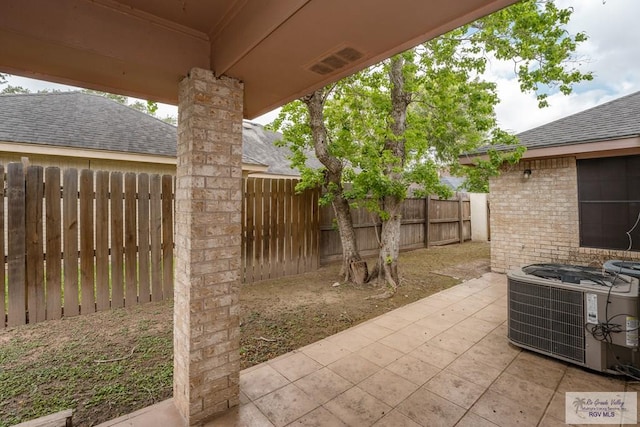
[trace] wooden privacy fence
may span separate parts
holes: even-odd
[[[34,166],[24,169],[20,162],[7,165],[6,184],[4,169],[0,164],[0,189],[3,202],[0,211],[0,254],[6,261],[6,269],[0,268],[0,298],[0,316],[11,326],[99,311],[173,297],[173,202],[174,178],[170,176],[84,170],[49,168]]]
[[[428,216],[426,222],[429,224],[428,229],[428,246],[446,245],[453,243],[462,243],[471,239],[471,214],[470,201],[468,195],[458,193],[454,199],[439,200],[437,196],[430,196],[429,201]]]
[[[175,181],[172,176],[68,169],[29,167],[25,170],[21,163],[8,164],[6,176],[0,165],[0,248],[6,268],[0,268],[0,302],[0,315],[6,327],[98,311],[173,297],[174,195]],[[341,246],[338,232],[333,223],[334,214],[330,206],[318,207],[319,191],[294,192],[298,180],[283,179],[250,178],[243,179],[241,281],[247,283],[317,270],[321,263],[341,258]],[[405,250],[465,241],[471,239],[470,202],[463,194],[454,199],[441,201],[436,197],[406,200],[402,210],[401,249]],[[375,255],[379,248],[380,220],[362,208],[352,210],[359,248],[364,256]]]
[[[289,275],[293,275],[315,270],[319,264],[319,208],[318,204],[319,190],[307,190],[299,194],[294,191],[298,181],[289,179],[248,178],[243,181],[244,193],[242,235],[242,281],[246,283]]]
[[[470,203],[468,195],[458,193],[454,199],[441,200],[436,195],[425,198],[410,198],[405,200],[401,213],[402,217],[400,244],[401,250],[407,250],[466,241],[471,239],[471,226]],[[363,208],[351,210],[359,250],[362,256],[375,256],[378,252],[381,227],[380,219]],[[339,259],[342,255],[341,243],[338,231],[334,223],[335,216],[330,206],[325,206],[320,208],[320,262],[324,263]]]

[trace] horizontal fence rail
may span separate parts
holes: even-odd
[[[470,202],[467,195],[458,193],[453,199],[440,200],[436,195],[425,198],[408,198],[403,204],[401,215],[400,246],[401,250],[408,250],[467,241],[471,239],[471,227]],[[351,212],[359,251],[365,257],[377,255],[380,247],[379,238],[381,231],[381,222],[378,216],[372,214],[364,208],[353,208]],[[324,263],[341,259],[342,251],[339,233],[335,225],[335,216],[331,206],[323,206],[320,210],[320,262]]]
[[[122,307],[173,297],[173,199],[175,180],[172,176],[69,169],[63,171],[55,167],[44,168],[37,166],[23,167],[22,163],[10,163],[5,171],[0,165],[0,185],[3,202],[0,212],[0,248],[7,267],[0,270],[4,286],[0,286],[0,315],[7,327]]]
[[[4,320],[1,327],[8,327],[173,298],[174,240],[174,202],[175,178],[169,175],[49,168],[10,163],[5,170],[0,164],[0,255],[5,261],[4,268],[0,268],[0,319]],[[249,283],[313,271],[322,263],[340,259],[342,250],[331,207],[318,205],[320,194],[318,190],[295,191],[296,179],[245,178],[243,182],[241,282]],[[441,200],[434,196],[420,199],[406,199],[402,209],[401,249],[406,250],[465,241],[471,238],[470,203],[466,195],[457,195],[455,199]],[[376,255],[379,249],[380,219],[362,208],[351,209],[359,247],[363,256]]]

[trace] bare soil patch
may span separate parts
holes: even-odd
[[[111,419],[170,397],[172,392],[172,329],[173,307],[171,300],[141,306],[53,321],[0,331],[0,427],[7,426],[69,408],[74,409],[74,425],[89,426]],[[485,243],[466,243],[402,253],[400,261],[401,281],[397,295],[387,300],[368,300],[364,298],[383,291],[370,285],[358,286],[344,284],[333,286],[338,279],[339,266],[335,264],[325,266],[313,273],[243,285],[240,293],[241,317],[241,368],[249,367],[308,344],[391,310],[427,296],[489,271],[489,245]]]

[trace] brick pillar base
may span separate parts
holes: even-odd
[[[180,84],[179,101],[176,206],[176,259],[174,307],[174,403],[190,425],[197,425],[238,404],[239,398],[239,329],[238,302],[241,256],[242,109],[243,87],[240,82],[227,78],[217,79],[210,70],[194,69]]]

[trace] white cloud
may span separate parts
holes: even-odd
[[[506,76],[510,65],[492,63],[490,74],[497,83],[501,102],[496,111],[500,124],[504,129],[516,132],[520,132],[589,108],[636,91],[640,90],[640,44],[637,35],[637,18],[640,14],[640,3],[636,0],[562,0],[557,3],[562,7],[572,7],[574,11],[568,29],[569,33],[585,32],[590,40],[580,45],[577,55],[588,59],[582,63],[582,69],[594,72],[594,80],[576,85],[571,95],[554,94],[549,97],[550,107],[539,109],[534,96],[521,93],[514,78]]]

